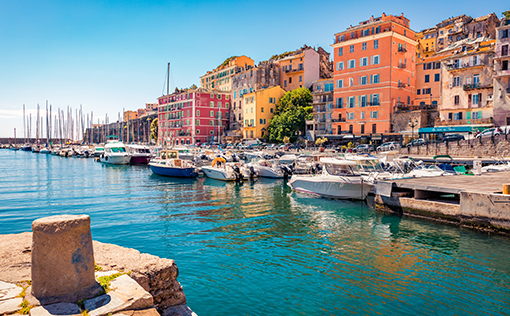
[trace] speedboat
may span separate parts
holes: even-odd
[[[240,181],[249,179],[257,176],[257,170],[253,166],[245,167],[240,163],[235,162],[231,162],[227,163],[225,159],[220,157],[216,157],[213,161],[211,166],[205,166],[201,168],[205,175],[210,178],[218,180],[229,181]]]
[[[320,160],[324,166],[320,175],[293,175],[288,183],[292,190],[299,192],[316,195],[323,197],[342,199],[351,199],[364,200],[371,189],[373,188],[373,184],[365,181],[357,169],[358,164],[354,161],[344,160],[333,158],[321,158]]]
[[[150,160],[149,165],[153,173],[159,175],[173,177],[184,177],[189,178],[198,176],[198,170],[195,164],[188,160],[181,159],[178,155],[178,151],[172,150],[162,150],[158,158]]]
[[[140,145],[127,145],[128,151],[131,155],[130,165],[131,164],[148,164],[151,159],[152,159],[152,155],[148,146]]]
[[[299,157],[293,154],[287,154],[282,156],[279,159],[279,163],[282,164],[291,164]]]
[[[274,161],[267,160],[263,159],[255,159],[245,166],[252,166],[259,171],[259,177],[274,178],[286,178],[292,176],[292,170],[290,166],[286,165],[281,165]]]
[[[99,157],[99,161],[103,163],[121,165],[125,164],[129,164],[132,156],[128,153],[126,148],[124,144],[116,139],[114,139],[109,141],[105,146],[105,150],[103,154]]]
[[[94,157],[100,157],[104,152],[104,147],[98,146],[97,145],[94,149]]]

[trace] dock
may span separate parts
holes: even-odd
[[[387,212],[416,217],[426,218],[457,225],[501,234],[510,235],[510,195],[502,195],[502,185],[510,183],[510,172],[493,172],[476,176],[460,175],[404,179],[381,181],[376,185],[376,195],[374,200],[376,209]]]

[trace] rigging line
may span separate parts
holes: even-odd
[[[163,95],[165,95],[165,90],[167,81],[167,77],[168,75],[166,70],[165,72],[165,76],[163,85],[162,94]]]

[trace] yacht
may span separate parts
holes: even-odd
[[[174,150],[162,150],[158,158],[150,160],[149,165],[153,173],[159,175],[173,177],[181,177],[190,178],[198,176],[198,170],[195,164],[188,160],[184,160],[179,158],[178,151]]]
[[[293,175],[287,184],[295,191],[316,195],[323,197],[342,199],[351,199],[364,200],[374,185],[364,180],[357,168],[358,162],[333,158],[321,158],[320,160],[323,166],[321,175]]]
[[[211,166],[205,166],[201,168],[205,175],[210,178],[218,180],[229,181],[240,181],[250,179],[258,176],[258,170],[256,170],[254,166],[249,166],[245,167],[240,163],[230,162],[226,162],[225,158],[217,157],[213,161]]]
[[[275,161],[268,160],[264,159],[255,159],[245,166],[251,166],[258,170],[260,177],[273,178],[286,178],[292,176],[292,168],[287,165],[282,165]]]
[[[114,164],[118,165],[129,164],[131,159],[131,155],[127,151],[125,145],[117,139],[112,139],[107,142],[104,148],[105,148],[104,153],[99,157],[99,161],[103,163],[110,164]]]
[[[152,155],[148,146],[140,145],[127,145],[128,151],[130,153],[131,157],[130,164],[148,164],[151,159],[152,159]]]

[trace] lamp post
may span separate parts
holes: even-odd
[[[412,129],[412,141],[414,138],[414,126],[415,128],[418,124],[418,122],[416,118],[413,122],[410,118],[409,120],[409,124],[408,122],[409,125]]]
[[[150,131],[151,123],[151,119],[149,116],[147,119],[148,124],[148,128],[147,129],[148,131],[147,136],[147,140],[149,146],[150,144]]]

